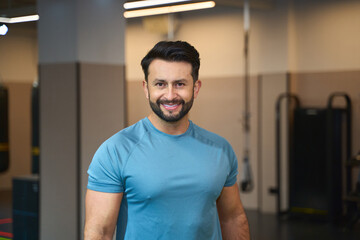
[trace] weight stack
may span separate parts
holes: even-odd
[[[342,210],[342,204],[341,200],[342,194],[342,162],[343,148],[342,144],[344,115],[345,109],[332,109],[332,126],[328,126],[328,109],[303,108],[299,108],[294,111],[293,134],[293,157],[290,161],[290,201],[289,207],[290,213],[294,216],[309,216],[327,220],[336,221],[341,218]],[[328,158],[329,152],[327,151],[331,151],[331,159]],[[331,143],[331,149],[328,148]]]

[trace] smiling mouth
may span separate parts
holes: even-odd
[[[172,111],[178,108],[181,104],[160,104],[167,110]]]

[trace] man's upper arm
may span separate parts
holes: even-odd
[[[217,206],[219,214],[220,219],[226,220],[229,218],[239,214],[244,214],[244,210],[241,202],[239,194],[238,186],[239,185],[235,184],[233,185],[228,187],[224,187],[217,201]]]
[[[249,227],[246,215],[240,199],[238,184],[232,185],[234,186],[224,187],[220,196],[217,201],[217,207],[221,226],[223,239],[225,240],[229,239],[233,240],[234,239],[249,240],[250,238]]]
[[[86,207],[85,230],[85,240],[96,239],[104,237],[100,239],[112,239],[115,229],[123,193],[109,193],[93,191],[88,189],[86,194],[85,209]]]

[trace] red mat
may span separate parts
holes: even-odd
[[[13,234],[12,233],[2,232],[0,230],[0,237],[6,237],[13,238]],[[11,218],[7,218],[5,219],[0,219],[0,224],[5,224],[12,223],[12,219]]]

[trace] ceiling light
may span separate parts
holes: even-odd
[[[188,1],[191,1],[189,0],[143,0],[141,1],[130,2],[123,4],[124,8],[128,10],[131,9],[146,7],[148,7],[162,5],[176,3]]]
[[[153,8],[129,11],[124,12],[124,17],[127,18],[131,18],[145,16],[155,15],[172,13],[179,12],[195,10],[203,9],[207,8],[211,8],[215,6],[215,2],[213,1],[206,1],[208,2],[203,2],[193,3],[178,5],[162,7]]]
[[[0,26],[0,35],[6,35],[6,34],[8,31],[8,27],[4,24]]]
[[[28,16],[14,17],[12,18],[0,17],[0,22],[5,23],[20,23],[24,22],[35,21],[39,20],[39,15],[30,15]]]
[[[0,18],[0,22],[5,23],[10,23],[11,18],[1,17]]]

